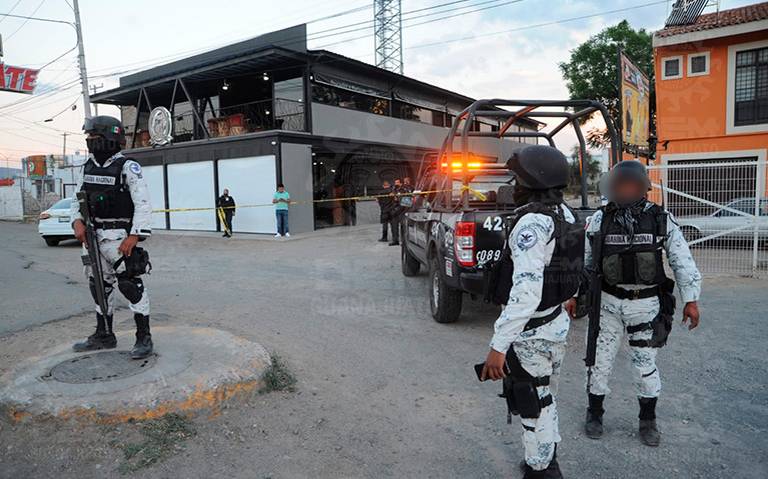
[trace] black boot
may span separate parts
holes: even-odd
[[[85,341],[77,343],[73,345],[73,350],[77,352],[82,352],[106,349],[112,349],[116,347],[117,341],[112,329],[112,323],[113,319],[111,315],[106,317],[106,322],[103,315],[97,313],[97,327],[95,333],[89,336]]]
[[[585,432],[588,437],[594,439],[599,439],[603,433],[603,416],[604,412],[603,403],[605,396],[603,395],[596,395],[589,393],[588,396],[589,405],[587,411],[585,426]]]
[[[639,434],[643,443],[654,448],[660,444],[660,433],[657,427],[655,411],[657,400],[659,398],[639,398],[640,409],[639,420]]]
[[[149,317],[135,312],[134,317],[136,325],[136,341],[131,353],[131,359],[143,359],[153,353],[153,345],[150,332],[149,323]]]
[[[546,469],[539,471],[534,470],[525,463],[523,467],[524,473],[523,479],[562,479],[563,477],[557,461],[556,452],[556,448],[552,459]]]

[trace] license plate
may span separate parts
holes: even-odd
[[[59,223],[65,223],[69,222],[69,218],[67,217],[59,217],[58,220]]]

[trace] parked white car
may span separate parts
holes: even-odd
[[[39,214],[38,232],[45,241],[48,246],[57,246],[61,240],[75,239],[74,232],[70,223],[70,208],[73,200],[70,198],[66,198],[57,202],[48,209]]]
[[[754,236],[754,225],[752,221],[753,216],[744,216],[725,209],[720,209],[708,216],[678,217],[677,221],[686,239],[690,242],[705,237],[725,233],[720,238],[743,240],[751,240]],[[764,198],[760,201],[759,214],[757,217],[758,239],[761,243],[768,241],[768,199]],[[731,201],[726,206],[731,209],[743,212],[749,215],[755,215],[755,197],[749,198],[739,198]],[[735,231],[728,231],[742,226],[746,227]]]

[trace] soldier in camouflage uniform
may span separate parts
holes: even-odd
[[[575,224],[575,215],[563,202],[562,190],[568,183],[568,164],[563,154],[550,146],[530,146],[514,155],[509,164],[516,177],[515,205],[524,205],[517,209],[519,216],[507,240],[513,268],[508,298],[497,322],[481,378],[504,379],[504,390],[511,414],[520,414],[522,438],[525,453],[524,478],[563,478],[555,454],[560,440],[557,411],[554,396],[565,349],[570,320],[561,305],[576,290],[582,265],[583,230]],[[566,238],[576,238],[577,245],[567,244]],[[571,277],[571,290],[567,286],[566,276]]]
[[[610,391],[608,383],[615,357],[626,331],[640,410],[639,432],[641,440],[649,446],[657,446],[661,439],[656,423],[655,407],[661,390],[660,376],[656,363],[657,350],[665,344],[671,325],[674,302],[672,295],[673,283],[665,276],[662,255],[663,249],[674,275],[684,305],[683,324],[690,320],[689,330],[699,325],[698,301],[701,288],[701,277],[684,237],[671,215],[646,198],[650,185],[645,167],[637,161],[622,161],[611,171],[609,182],[609,204],[594,214],[588,222],[585,267],[592,268],[599,260],[603,273],[603,284],[591,287],[602,287],[600,310],[600,326],[594,367],[588,373],[587,383],[589,404],[585,429],[589,438],[600,438],[603,431],[603,400]],[[601,258],[592,258],[592,243],[599,232],[603,240]],[[665,315],[667,323],[662,325]]]

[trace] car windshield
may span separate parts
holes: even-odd
[[[70,198],[66,198],[57,202],[49,208],[52,209],[69,209],[71,206],[72,199]]]
[[[479,176],[472,179],[469,184],[472,189],[481,193],[486,194],[489,192],[497,192],[500,186],[514,185],[514,177],[485,176]],[[463,183],[461,180],[453,179],[453,192],[455,196],[460,196],[462,189]]]

